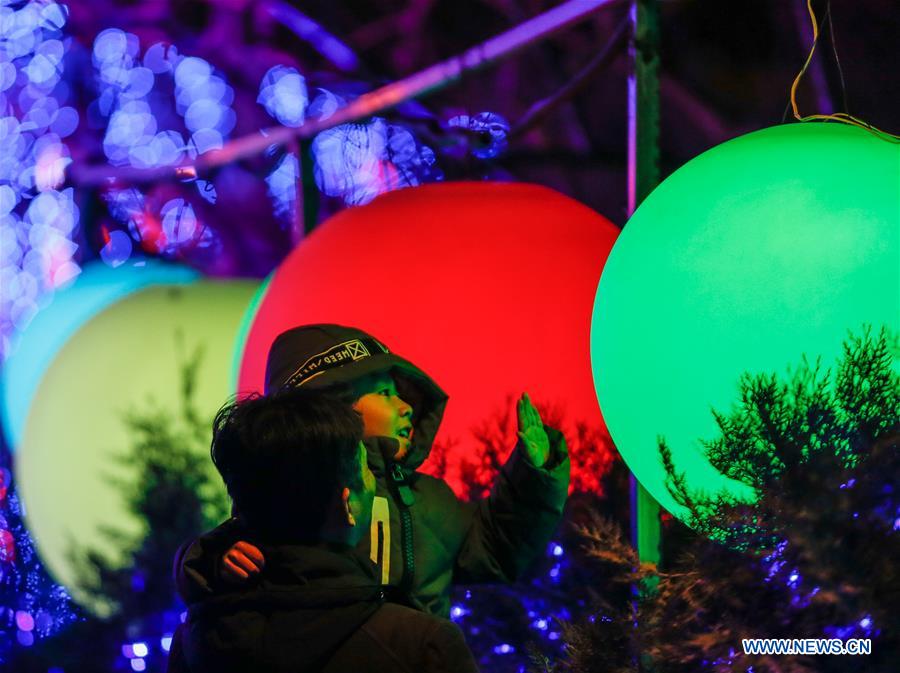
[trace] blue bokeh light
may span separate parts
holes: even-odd
[[[455,128],[472,133],[478,137],[482,142],[471,142],[470,153],[475,157],[481,159],[487,159],[496,157],[505,150],[508,144],[507,137],[511,128],[508,121],[498,114],[491,112],[482,112],[473,116],[465,115],[457,115],[446,122],[448,127]]]
[[[295,154],[287,153],[278,163],[276,167],[266,178],[269,195],[273,201],[276,215],[284,221],[289,221],[293,219],[295,212],[297,196],[297,182],[299,178],[299,163]]]
[[[436,164],[435,155],[430,148],[418,144],[411,132],[402,126],[389,124],[384,118],[375,118],[367,123],[356,123],[340,125],[322,132],[313,139],[312,152],[315,164],[315,179],[320,190],[327,195],[341,198],[348,205],[361,205],[369,202],[381,193],[442,179],[442,174]]]
[[[171,72],[173,68],[170,53],[174,51],[177,55],[177,51],[169,45],[160,42],[149,47],[145,53],[143,61],[143,65],[148,68],[155,74],[161,74]]]
[[[130,236],[124,232],[119,230],[115,230],[108,233],[109,239],[100,251],[101,260],[110,267],[115,268],[126,262],[131,256],[133,248],[132,242]]]
[[[205,83],[209,80],[212,75],[212,68],[210,64],[201,58],[195,57],[185,57],[180,62],[175,69],[175,83],[178,88],[184,91],[189,91],[196,87]]]
[[[71,238],[76,235],[79,215],[71,190],[57,191],[64,182],[66,167],[72,160],[62,139],[74,133],[79,120],[75,109],[64,104],[69,90],[61,81],[68,46],[62,33],[68,14],[67,9],[53,2],[33,1],[0,7],[0,184],[0,280],[0,360],[9,354],[15,333],[25,328],[41,308],[49,302],[54,290],[71,281],[81,271],[74,257],[78,247]]]
[[[198,155],[205,153],[211,150],[221,149],[224,145],[224,139],[222,134],[214,128],[201,128],[192,134],[188,147],[189,152],[193,159]]]
[[[263,105],[267,112],[280,123],[285,126],[296,127],[304,124],[306,108],[308,103],[308,93],[304,77],[294,68],[279,65],[270,69],[263,78],[257,102]]]
[[[106,128],[102,147],[111,165],[148,169],[179,164],[183,161],[223,147],[237,122],[233,108],[234,91],[208,61],[198,57],[181,55],[173,45],[155,43],[147,49],[142,59],[139,38],[118,29],[108,29],[97,36],[93,48],[93,61],[96,72],[97,98],[89,110],[91,122]],[[158,214],[138,189],[108,190],[104,197],[114,218],[127,229],[134,240],[164,256],[179,256],[185,246],[207,247],[216,241],[213,230],[201,226],[192,205],[186,202],[175,208],[170,200]],[[200,196],[209,203],[215,203],[218,195],[212,182],[194,179]],[[127,248],[122,241],[110,241],[107,256],[113,264],[124,262],[120,256]],[[175,99],[165,92],[170,85]],[[66,113],[61,123],[65,131]]]
[[[190,131],[195,132],[207,129],[216,129],[222,122],[224,111],[223,107],[217,102],[211,99],[199,99],[192,103],[185,113],[184,117],[186,126]]]

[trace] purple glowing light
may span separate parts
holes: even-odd
[[[34,630],[35,624],[33,616],[28,612],[20,610],[15,613],[15,621],[19,631],[30,632]]]

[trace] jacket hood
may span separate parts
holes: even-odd
[[[189,605],[188,637],[185,643],[185,652],[189,661],[205,670],[240,670],[246,661],[252,663],[250,670],[290,670],[303,673],[320,670],[348,638],[377,611],[381,603],[380,591],[371,562],[352,550],[338,552],[325,548],[295,545],[273,546],[262,547],[266,560],[266,566],[258,581],[246,588],[207,596]]]
[[[427,459],[440,425],[448,397],[429,375],[409,361],[393,353],[382,342],[359,329],[331,324],[317,324],[298,327],[282,333],[274,341],[268,355],[265,388],[266,394],[287,387],[300,386],[312,388],[324,388],[338,384],[345,384],[379,372],[390,372],[396,383],[399,395],[412,406],[414,431],[411,448],[403,464],[408,470],[415,470]]]

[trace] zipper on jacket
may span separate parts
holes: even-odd
[[[409,508],[415,501],[411,489],[406,482],[406,478],[402,468],[399,464],[392,464],[391,469],[391,477],[400,499],[401,534],[404,569],[400,584],[401,588],[407,592],[411,591],[414,580],[414,561],[412,518]]]
[[[378,561],[377,565],[380,571],[384,566],[384,521],[377,521],[377,553],[376,557]]]

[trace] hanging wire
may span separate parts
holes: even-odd
[[[900,143],[900,136],[882,130],[864,121],[845,112],[841,112],[830,114],[816,114],[804,116],[800,113],[796,97],[797,89],[812,60],[819,37],[819,25],[812,4],[812,0],[807,0],[807,6],[813,29],[813,43],[805,63],[793,82],[790,93],[790,102],[795,119],[801,122],[816,121],[833,121],[859,127],[889,142]]]
[[[831,0],[828,0],[826,11],[827,22],[828,21],[830,41],[834,58],[838,73],[841,89],[841,96],[843,111],[849,114],[849,110],[846,86],[844,75],[836,44],[836,39],[833,18]]]

